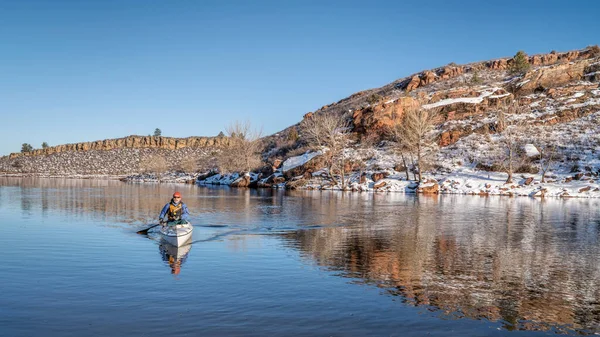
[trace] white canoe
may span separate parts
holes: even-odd
[[[165,225],[160,227],[160,232],[163,240],[172,245],[178,247],[182,245],[191,239],[193,230],[193,227],[191,223],[187,222],[186,224],[180,224],[172,226]]]

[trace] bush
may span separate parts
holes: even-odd
[[[523,173],[536,174],[539,172],[539,168],[529,164],[525,164],[520,166],[515,170],[515,173]]]
[[[294,126],[294,128],[292,128],[288,134],[288,138],[287,136],[288,141],[294,142],[294,143],[299,139],[299,135],[297,130]]]
[[[593,46],[588,46],[587,49],[591,52],[592,56],[596,57],[600,56],[600,47],[597,45],[591,45]]]
[[[382,100],[382,96],[381,96],[377,94],[371,94],[367,99],[367,103],[371,104],[369,105],[374,105],[378,103]]]
[[[527,54],[526,53],[522,51],[518,51],[512,59],[512,61],[509,68],[509,72],[514,75],[523,75],[529,70],[530,66]]]

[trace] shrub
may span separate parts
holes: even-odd
[[[374,94],[376,93],[372,94],[367,98],[367,103],[371,104],[369,105],[374,105],[380,102],[382,98],[383,97],[378,94]]]
[[[297,130],[295,127],[291,129],[287,137],[288,141],[294,142],[294,143],[299,139],[299,135]]]
[[[520,166],[515,170],[515,173],[524,173],[535,174],[539,172],[539,168],[529,164],[524,164]]]

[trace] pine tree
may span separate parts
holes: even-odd
[[[471,83],[475,85],[478,85],[482,83],[483,81],[479,76],[479,74],[477,70],[475,71],[474,71],[472,76],[471,79]]]
[[[156,128],[154,132],[154,136],[156,137],[161,136],[161,130],[158,128]]]
[[[45,149],[49,147],[49,146],[47,142],[43,142],[41,146],[42,146],[42,149]]]
[[[527,54],[526,53],[522,51],[518,51],[512,59],[511,66],[510,64],[509,72],[514,75],[523,75],[529,70],[530,66]]]
[[[23,143],[22,146],[21,151],[22,153],[29,152],[33,151],[33,147],[29,144],[27,143]]]

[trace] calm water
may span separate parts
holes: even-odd
[[[227,336],[453,336],[515,336],[600,333],[600,200],[534,200],[526,198],[482,198],[470,196],[417,197],[403,194],[354,194],[211,188],[183,185],[139,185],[108,181],[0,178],[0,336],[89,336],[93,335],[172,336],[220,335]],[[138,235],[134,232],[155,222],[159,211],[175,189],[182,192],[191,212],[195,229],[192,245],[177,249],[161,243],[158,234]]]

